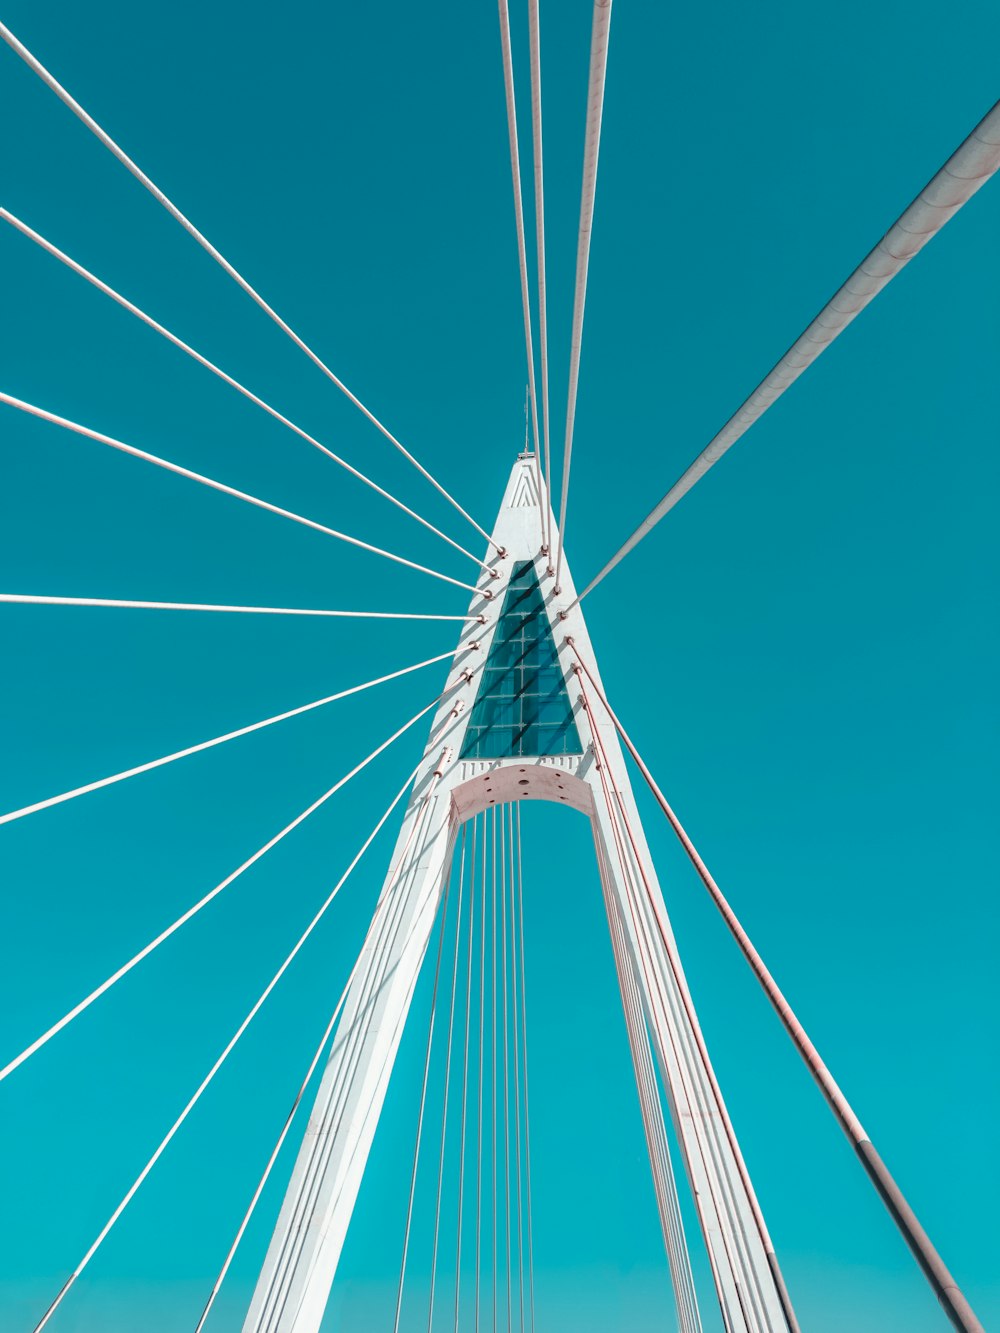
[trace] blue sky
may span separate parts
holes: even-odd
[[[993,181],[586,604],[610,696],[987,1327],[1000,1316],[996,1255],[996,885],[998,312],[1000,193]],[[9,2],[5,20],[351,386],[489,527],[523,432],[524,358],[496,12],[490,4],[425,8],[154,4]],[[577,583],[590,578],[995,100],[1000,14],[988,3],[685,8],[618,5],[614,13],[567,544]],[[410,768],[423,742],[415,734],[384,758],[2,1088],[0,1291],[6,1328],[30,1328]],[[436,693],[444,672],[430,671],[0,830],[2,1053],[18,1050],[157,929],[210,887]],[[0,615],[0,808],[11,808],[450,648],[453,628],[8,607]],[[573,816],[537,809],[525,821],[539,1331],[669,1328],[669,1296],[588,832]],[[466,595],[6,410],[0,418],[0,581],[9,592],[463,612]],[[715,1063],[805,1330],[934,1333],[945,1321],[656,810],[640,793],[644,819]],[[6,390],[462,578],[473,568],[5,227],[0,358]],[[476,538],[7,49],[0,52],[4,204],[461,540]],[[387,833],[51,1325],[65,1332],[190,1329],[356,950],[388,856]],[[329,1328],[385,1327],[394,1296],[429,993],[424,977],[346,1249]],[[553,421],[563,420],[590,24],[588,5],[542,6]],[[237,1329],[290,1163],[287,1154],[240,1254],[213,1327]],[[512,12],[524,151],[528,137],[524,11]],[[407,1328],[422,1327],[418,1245]],[[692,1235],[706,1327],[717,1317]]]

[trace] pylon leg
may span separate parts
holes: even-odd
[[[729,1333],[787,1333],[788,1326],[754,1213],[755,1204],[742,1160],[738,1158],[687,986],[619,751],[608,755],[616,810],[595,791],[595,833],[608,874],[610,890],[621,920],[643,1006],[668,1095],[711,1264],[723,1316]]]
[[[677,1196],[673,1168],[642,1004],[626,942],[624,925],[611,889],[611,879],[599,846],[595,842],[613,953],[619,985],[659,1216],[675,1299],[679,1333],[701,1333],[701,1325]]]
[[[397,1050],[448,872],[453,844],[448,794],[436,791],[420,794],[419,787],[411,799],[384,888],[382,906],[358,968],[244,1326],[244,1333],[318,1333],[375,1131]]]

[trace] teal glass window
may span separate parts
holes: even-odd
[[[533,562],[515,564],[470,720],[461,758],[502,758],[583,753]]]

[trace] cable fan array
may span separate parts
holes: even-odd
[[[535,1330],[524,895],[520,808],[496,807],[464,824],[443,899],[405,1219],[393,1333],[412,1304],[415,1200],[422,1180],[434,1188],[427,1333],[441,1322]],[[477,568],[474,582],[300,514],[5,391],[0,404],[473,597],[469,614],[163,601],[0,592],[0,604],[363,620],[456,622],[461,626],[458,653],[449,650],[1,813],[0,825],[47,811],[448,660],[456,673],[444,688],[0,1067],[1,1083],[77,1020],[432,711],[448,707],[459,680],[483,667],[476,636],[486,620],[497,565],[508,554],[28,49],[1,23],[0,38],[486,545],[484,559],[242,383],[7,208],[0,220]],[[613,0],[594,0],[558,523],[554,530],[551,499],[555,492],[551,440],[539,0],[527,0],[536,260],[538,374],[532,309],[509,3],[497,0],[541,551],[560,597]],[[814,321],[577,598],[586,598],[1000,166],[1000,103],[975,128]],[[629,914],[653,919],[667,945],[650,887],[636,870],[636,844],[594,717],[595,703],[609,716],[957,1328],[981,1327],[908,1208],[858,1121],[581,658],[590,748],[600,772]],[[636,982],[622,987],[658,1209],[682,1333],[701,1332],[648,1031]],[[412,770],[221,1049],[34,1327],[48,1325],[403,799],[419,769]],[[252,1192],[196,1325],[205,1326],[322,1055],[328,1050],[366,948],[384,914],[395,910],[391,891],[408,847],[390,870],[387,888]],[[608,899],[612,949],[624,976],[629,923]],[[432,1073],[441,1072],[441,1126],[430,1125]],[[423,794],[410,837],[418,837],[435,782]],[[753,1218],[770,1261],[771,1243],[758,1207]],[[443,1240],[454,1235],[454,1267]]]
[[[435,1310],[447,1328],[488,1326],[535,1330],[524,928],[520,807],[494,807],[463,824],[442,911],[393,1327],[398,1333],[403,1312],[420,1170],[433,1190],[433,1221],[426,1316],[427,1330],[434,1328]],[[442,1080],[440,1128],[426,1113],[432,1072]],[[454,1261],[443,1253],[442,1236],[454,1237]]]

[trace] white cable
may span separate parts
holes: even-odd
[[[520,1333],[524,1333],[525,1322],[524,1289],[524,1246],[522,1189],[521,1106],[518,1007],[518,977],[519,961],[515,923],[515,866],[514,841],[514,806],[508,814],[510,932],[511,952],[511,1000],[514,1085],[514,1124],[517,1216],[518,1287],[520,1319],[519,1326]]]
[[[492,1233],[493,1255],[492,1287],[493,1295],[493,1333],[497,1333],[498,1307],[498,1205],[497,1178],[498,1163],[497,1144],[497,1065],[498,1053],[497,1030],[497,961],[498,957],[497,914],[497,808],[494,804],[492,808],[492,904],[493,914],[492,945],[492,1067],[491,1090],[492,1130],[492,1183],[493,1229]]]
[[[511,1221],[510,1178],[510,1151],[509,1038],[508,1034],[510,1025],[509,1008],[507,917],[507,853],[505,827],[507,807],[501,804],[498,811],[500,831],[501,901],[501,925],[502,933],[501,962],[503,974],[502,995],[504,1128],[505,1239],[505,1254],[507,1297],[507,1331],[512,1333]]]
[[[547,335],[543,157],[539,11],[539,0],[528,0],[530,66],[531,76],[534,180],[541,383],[544,462],[546,490],[548,498],[544,503],[545,542],[551,563],[551,467]]]
[[[435,699],[401,727],[276,834],[239,866],[127,961],[0,1070],[0,1082],[7,1077],[169,938],[329,799],[415,723],[440,702]]]
[[[335,538],[346,543],[441,580],[474,592],[479,591],[476,587],[433,570],[293,512],[277,506],[131,445],[31,404],[0,391],[0,401],[19,410],[181,476]],[[488,590],[481,595],[488,596]]]
[[[438,989],[446,927],[450,882],[445,887],[437,957],[432,993],[427,1042],[409,1193],[407,1214],[393,1328],[393,1333],[399,1333],[399,1326],[411,1229],[415,1191],[432,1051]]]
[[[519,938],[520,948],[523,1080],[524,1090],[525,1170],[527,1240],[529,1291],[530,1330],[534,1333],[535,1323],[531,1178],[530,1131],[528,1080],[528,1061],[526,1007],[523,889],[523,870],[520,803],[517,807],[517,855],[518,887],[517,891]]]
[[[508,5],[508,0],[498,0],[499,16],[514,203],[529,392],[533,428],[536,478],[538,482],[541,522],[541,482],[539,432],[529,291],[528,281],[516,113]],[[543,543],[545,535],[543,523],[541,536]]]
[[[586,296],[598,166],[612,0],[594,0],[588,96],[572,329],[566,427],[564,447],[555,586],[558,593],[565,539],[566,521]]]
[[[585,598],[655,526],[744,433],[754,424],[854,319],[1000,167],[1000,103],[996,104],[899,218],[798,339],[626,541],[571,605]],[[752,323],[752,312],[746,312],[738,327]]]
[[[455,1333],[459,1333],[463,1214],[468,1100],[468,1088],[473,960],[473,947],[475,920],[475,887],[477,844],[477,819],[473,816],[470,861],[469,903],[469,936],[467,958],[466,1008],[464,1033],[463,1089],[459,1160],[459,1174],[456,1236],[457,1240],[456,1274],[454,1308]]]
[[[490,567],[334,452],[162,325],[6,209],[0,207],[0,217],[88,282],[196,361],[348,472],[476,564],[489,571]]]
[[[6,26],[0,23],[0,36],[80,120],[192,237],[328,378],[434,487],[489,542],[494,545],[489,535],[346,386],[290,326],[275,311],[225,258],[80,105]]]
[[[273,607],[136,600],[0,593],[0,603],[113,608],[260,614],[317,617],[433,621],[453,621],[467,623],[484,623],[484,617],[409,613]]]
[[[36,1327],[34,1333],[40,1333],[86,1267],[150,1172],[236,1045],[277,984],[331,905],[366,849],[404,792],[403,788],[344,874],[331,891],[237,1029],[121,1201],[117,1206]]]
[[[0,815],[0,826],[80,796],[152,770],[315,709],[430,665],[453,658],[453,654],[449,651],[408,667],[275,715],[147,762]]]
[[[389,897],[386,893],[379,901],[359,953],[290,1108],[279,1135],[214,1284],[195,1330],[200,1333],[204,1326],[286,1138],[296,1113],[349,994],[350,989],[364,959],[377,922]],[[354,858],[338,885],[338,889],[352,872],[408,789],[422,763],[422,759],[414,768]]]
[[[486,813],[482,813],[481,896],[480,988],[479,1074],[478,1087],[478,1149],[476,1231],[475,1333],[479,1333],[481,1308],[481,1256],[483,1169],[483,1135],[484,1117],[483,1110],[485,1035],[486,924],[487,838]]]
[[[440,1223],[450,1085],[450,1077],[456,1003],[461,936],[463,898],[465,881],[467,826],[463,825],[458,899],[456,907],[456,928],[454,958],[446,1052],[439,1162],[436,1197],[428,1313],[428,1333],[432,1333],[440,1227]]]

